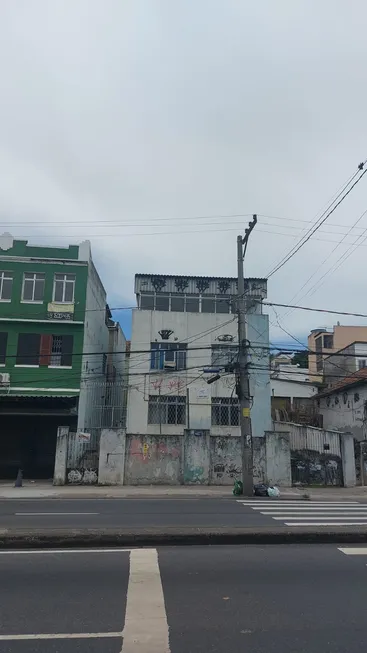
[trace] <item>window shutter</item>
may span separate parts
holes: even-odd
[[[73,336],[71,335],[63,335],[62,340],[62,366],[72,366],[72,361],[73,341]]]
[[[46,366],[50,365],[51,350],[52,344],[52,335],[43,334],[41,335],[40,350],[40,366]]]
[[[31,334],[21,333],[18,337],[18,344],[17,353],[16,364],[21,365],[39,365],[40,345],[40,334]]]
[[[6,355],[7,343],[8,333],[6,332],[1,332],[0,335],[0,362],[1,364],[5,364],[6,360]]]

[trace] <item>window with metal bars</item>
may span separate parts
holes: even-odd
[[[233,364],[238,361],[238,356],[239,350],[237,345],[228,345],[223,344],[219,345],[212,345],[212,358],[211,363],[213,367],[226,367]]]
[[[69,335],[53,335],[51,343],[51,349],[49,365],[52,367],[72,367],[73,336]]]
[[[177,425],[186,423],[186,397],[178,396],[169,396],[151,395],[149,397],[148,410],[148,424],[166,424]]]
[[[237,398],[227,397],[212,397],[212,407],[211,411],[212,423],[213,426],[239,426],[239,406]]]

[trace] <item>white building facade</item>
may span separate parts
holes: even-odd
[[[235,368],[238,358],[237,316],[234,301],[237,293],[236,278],[220,278],[138,274],[135,278],[135,289],[138,307],[133,310],[128,399],[127,433],[139,435],[182,435],[187,431],[205,431],[214,436],[239,436],[239,411],[236,390]],[[253,437],[263,437],[265,432],[272,430],[270,402],[269,335],[268,317],[262,313],[262,301],[266,296],[266,279],[248,279],[246,283],[247,337],[251,347],[250,388],[252,405],[251,412]]]

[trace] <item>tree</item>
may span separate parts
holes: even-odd
[[[291,361],[293,365],[298,365],[302,368],[308,368],[308,352],[307,350],[303,350],[294,354],[294,355]]]

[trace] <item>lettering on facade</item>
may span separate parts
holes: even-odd
[[[73,313],[55,312],[47,312],[47,319],[61,320],[72,321],[73,319]]]

